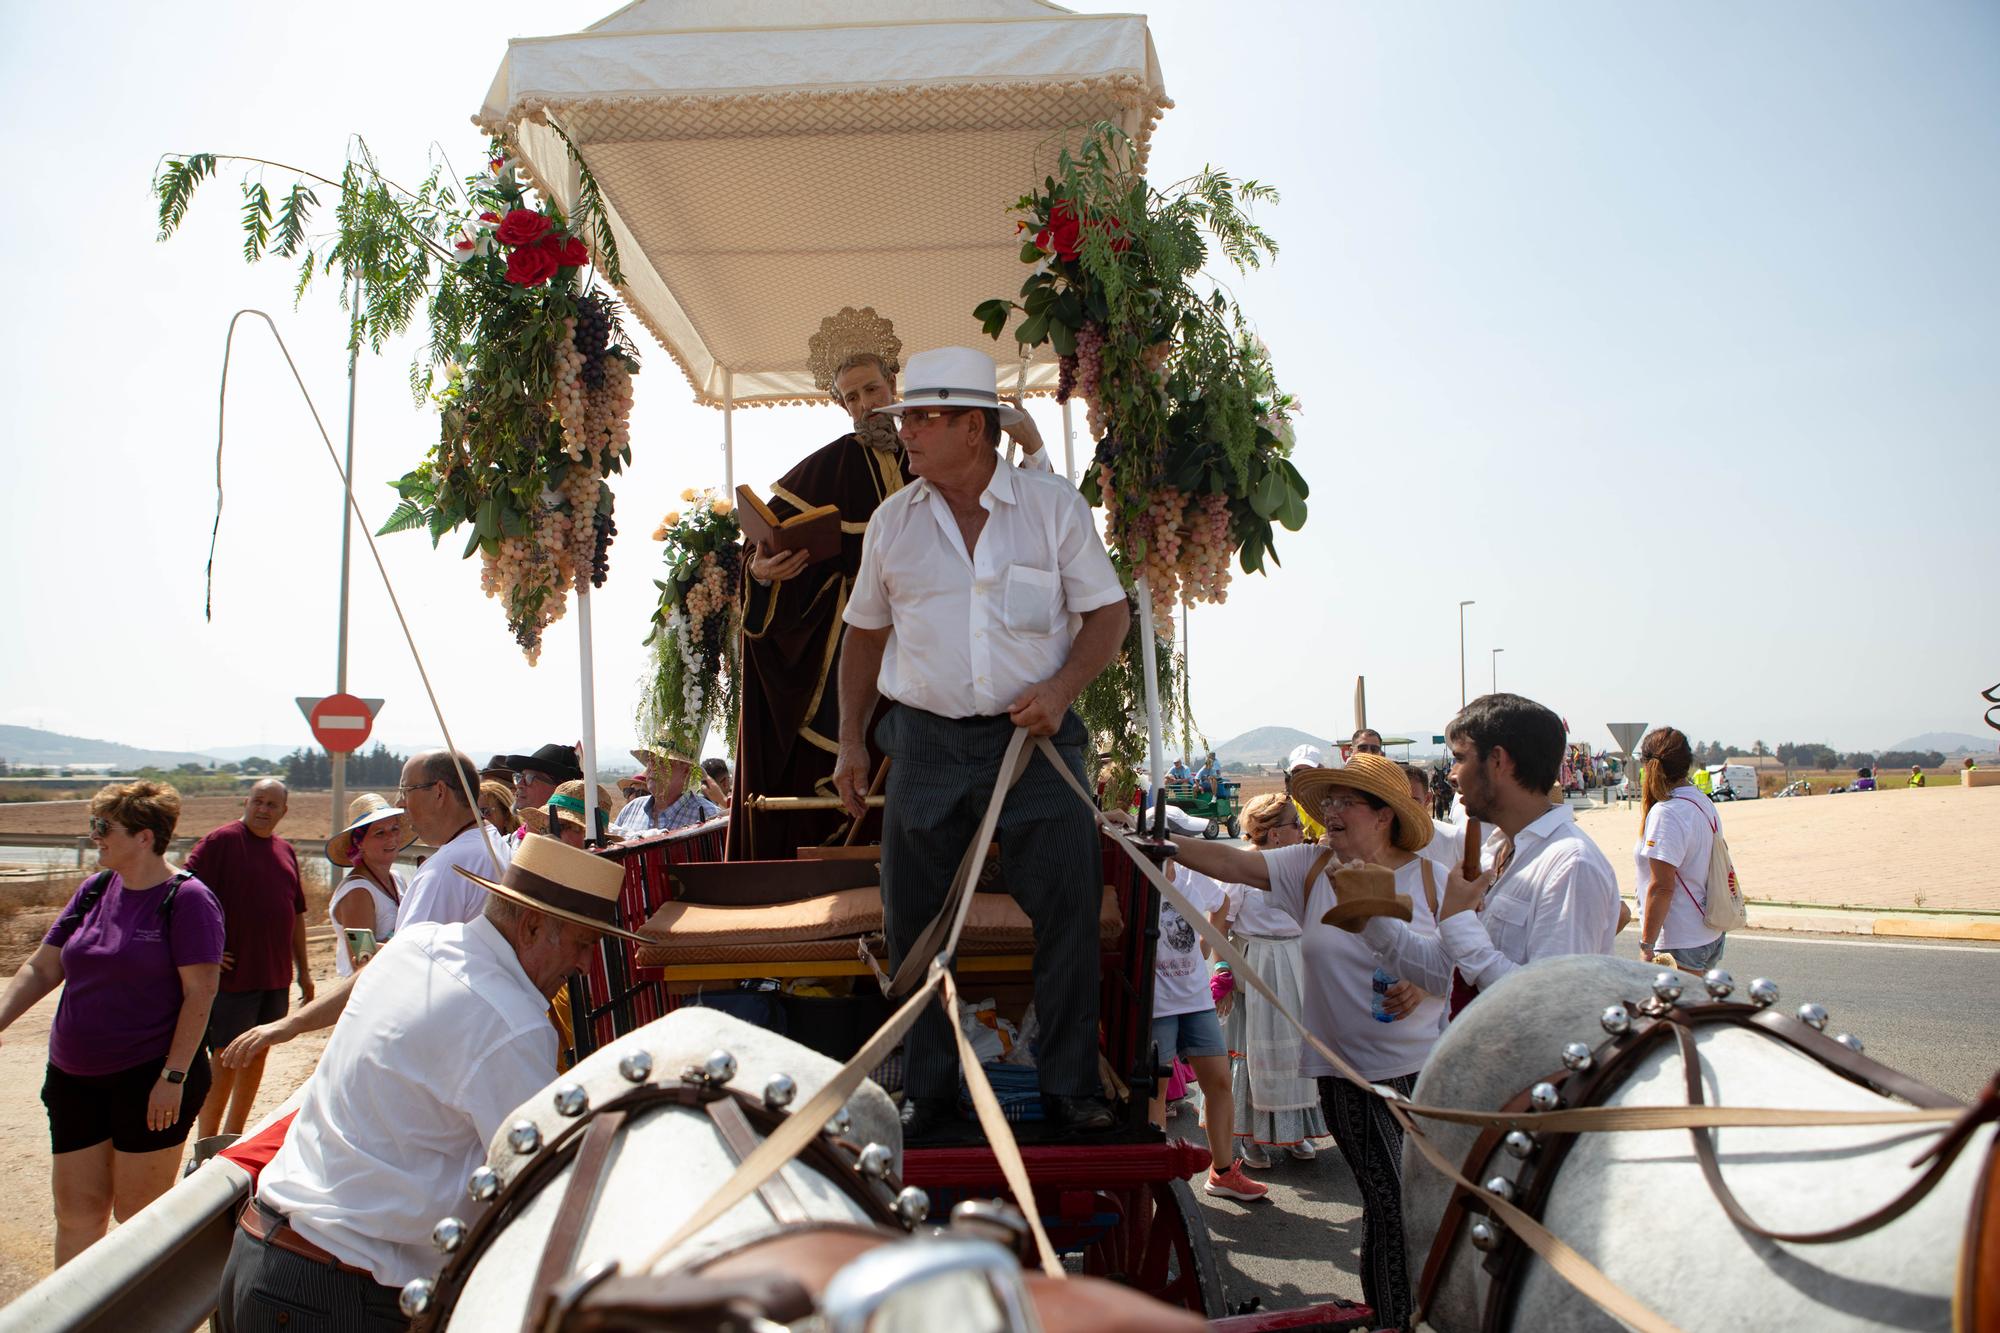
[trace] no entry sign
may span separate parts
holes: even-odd
[[[300,696],[297,701],[319,743],[332,753],[346,753],[355,750],[367,740],[371,732],[373,720],[383,701],[379,699],[363,699],[344,692],[319,698]]]

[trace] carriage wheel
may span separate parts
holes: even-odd
[[[1215,820],[1211,819],[1205,824],[1202,835],[1205,839],[1212,840],[1217,838],[1221,830],[1220,824]]]
[[[1232,839],[1240,839],[1242,836],[1240,822],[1239,818],[1233,817],[1229,820],[1228,827],[1229,834]]]
[[[1223,1281],[1204,1214],[1186,1180],[1172,1179],[1116,1194],[1098,1193],[1101,1204],[1114,1201],[1123,1219],[1083,1253],[1084,1272],[1123,1283],[1156,1298],[1215,1320],[1227,1314]]]

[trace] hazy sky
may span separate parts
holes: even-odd
[[[1335,2],[1148,7],[1174,109],[1156,133],[1151,172],[1164,183],[1211,163],[1283,190],[1264,218],[1284,249],[1274,269],[1233,285],[1305,406],[1296,461],[1313,486],[1309,528],[1280,542],[1281,573],[1237,580],[1228,605],[1192,617],[1195,713],[1213,741],[1265,723],[1344,733],[1356,674],[1367,675],[1371,722],[1427,734],[1459,706],[1458,601],[1464,597],[1471,692],[1499,683],[1547,702],[1594,742],[1607,721],[1674,722],[1702,739],[1878,746],[1924,730],[1980,731],[1977,691],[1999,679],[2000,249],[2000,7],[1966,0],[1442,5]],[[233,174],[208,189],[179,239],[155,244],[148,179],[162,151],[247,152],[336,174],[349,133],[364,135],[394,177],[419,177],[433,143],[469,170],[483,146],[469,122],[512,36],[573,30],[609,10],[610,0],[451,6],[356,1],[339,8],[234,4],[9,5],[0,16],[16,293],[0,332],[10,552],[0,584],[0,720],[158,748],[308,741],[292,697],[333,688],[339,500],[333,473],[269,338],[245,325],[233,378],[214,622],[202,620],[203,570],[213,508],[216,388],[227,318],[244,305],[275,315],[337,440],[345,414],[343,324],[329,288],[291,312],[288,267],[241,263]],[[554,625],[539,668],[527,668],[458,552],[406,533],[381,545],[456,735],[472,749],[522,748],[579,734],[575,618]],[[651,348],[641,379],[610,584],[595,602],[599,737],[608,757],[626,743],[659,556],[647,533],[684,486],[720,484],[720,414],[697,407],[668,357]],[[437,427],[408,397],[408,345],[362,361],[357,468],[363,505],[377,523]],[[437,736],[380,583],[357,537],[350,689],[389,700],[378,734],[405,745]],[[737,478],[761,487],[843,426],[832,407],[739,412]]]

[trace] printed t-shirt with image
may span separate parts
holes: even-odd
[[[1153,1017],[1161,1018],[1213,1009],[1215,1004],[1210,987],[1208,962],[1201,953],[1199,935],[1174,907],[1162,900],[1160,907]],[[1227,901],[1227,891],[1214,879],[1176,863],[1171,872],[1173,885],[1203,914],[1212,913]]]

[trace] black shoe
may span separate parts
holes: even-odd
[[[1107,1100],[1100,1096],[1053,1097],[1055,1122],[1064,1132],[1079,1133],[1092,1133],[1112,1129],[1117,1123],[1116,1114]]]
[[[959,1118],[956,1102],[949,1098],[907,1097],[901,1109],[901,1121],[903,1138],[906,1145],[914,1141],[937,1137],[958,1124]]]

